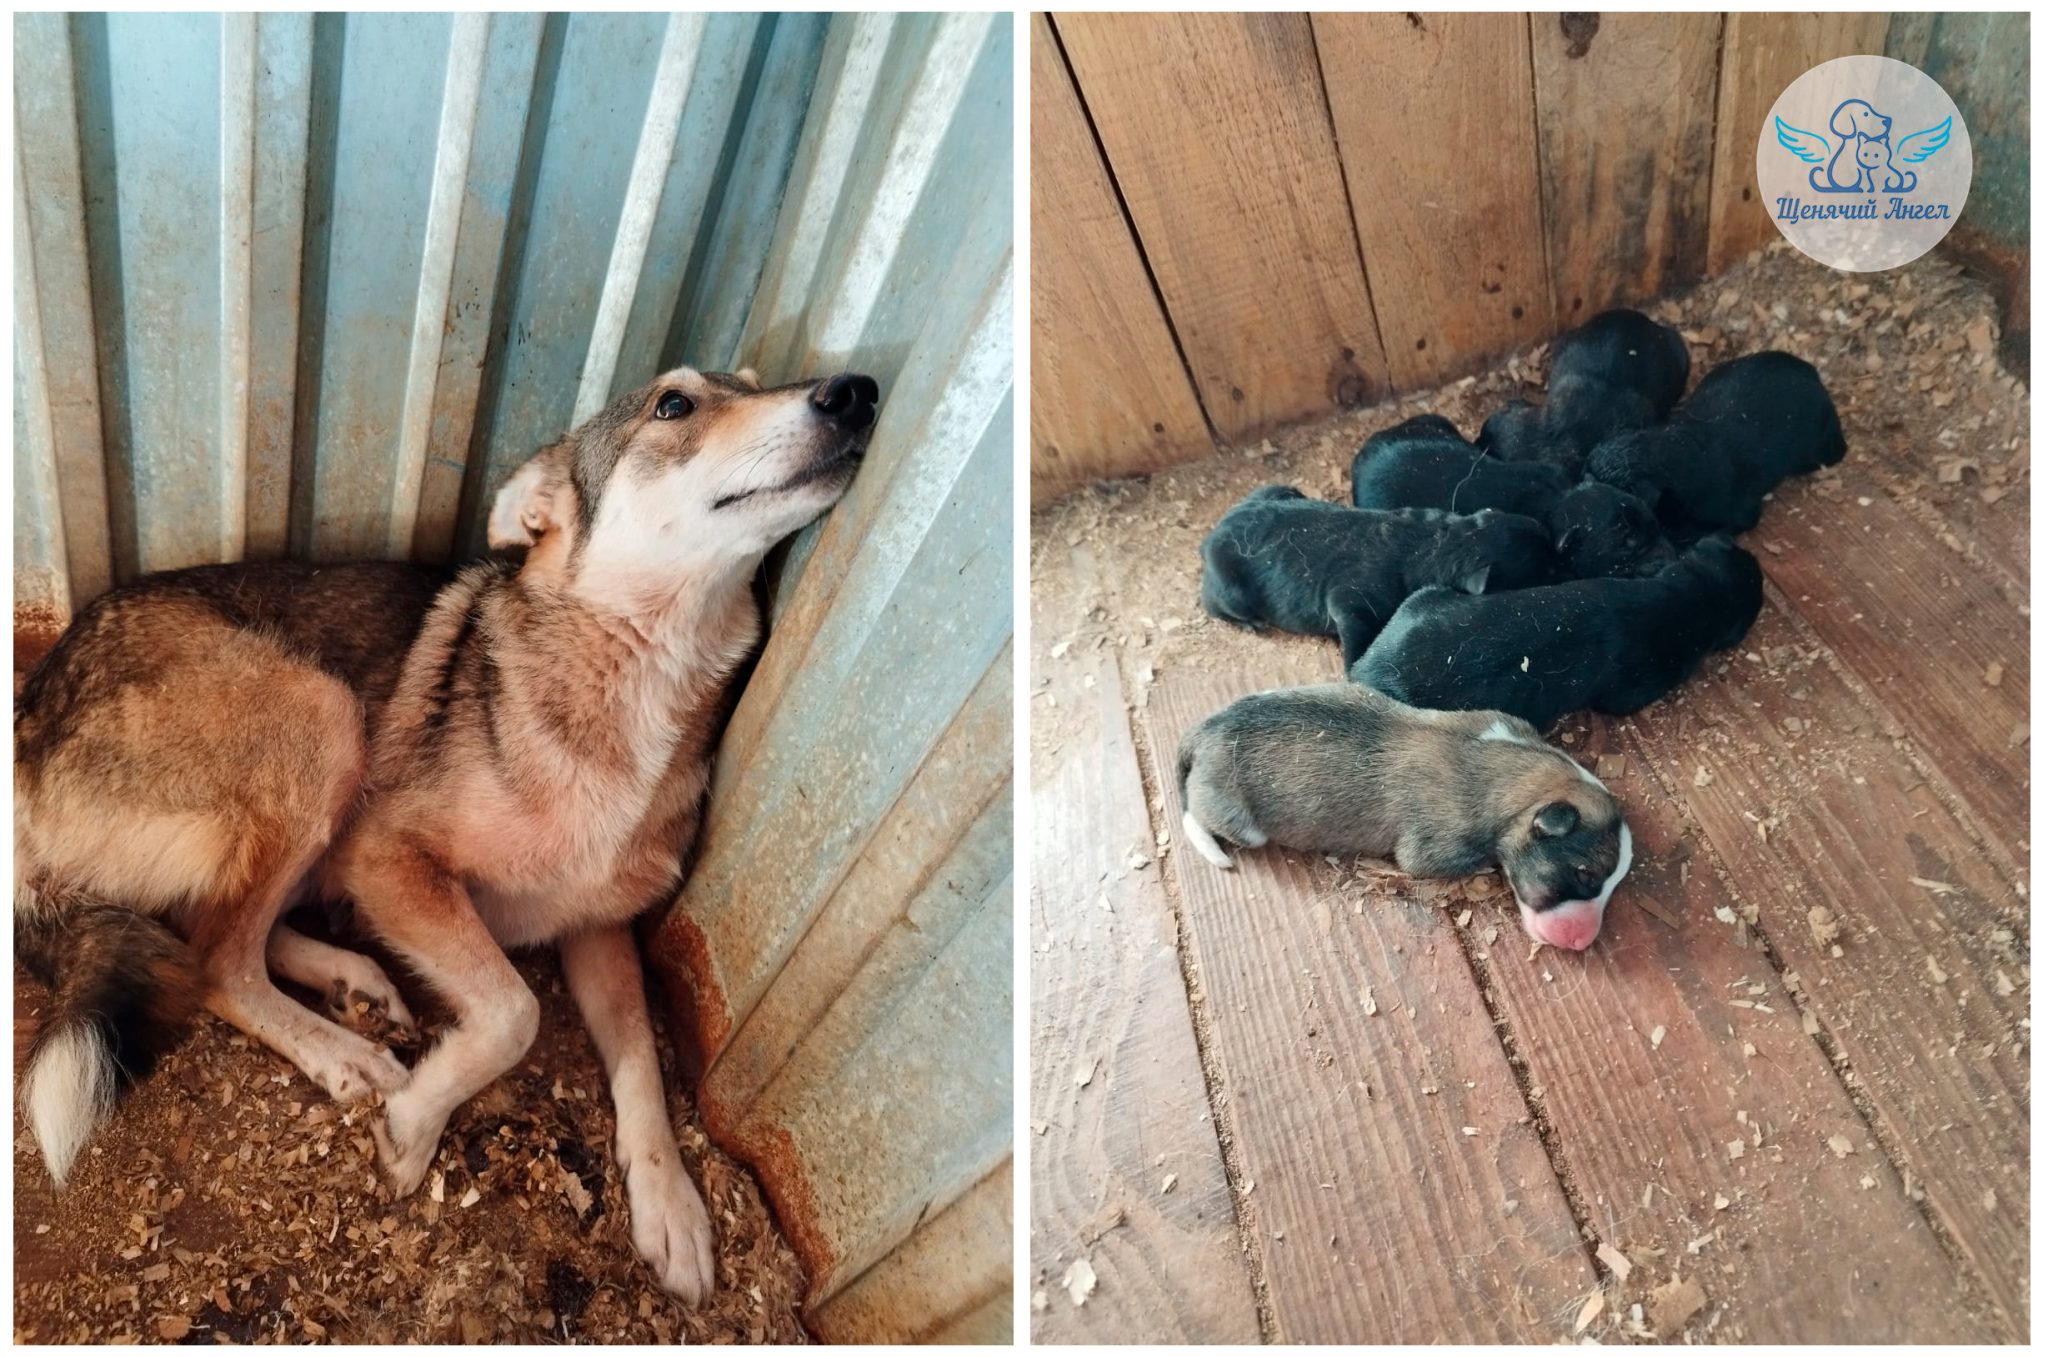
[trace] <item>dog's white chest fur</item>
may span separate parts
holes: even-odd
[[[745,626],[700,627],[685,619],[637,656],[631,669],[591,699],[591,715],[602,717],[611,757],[596,758],[572,736],[531,740],[515,759],[468,768],[450,799],[455,852],[479,914],[502,945],[515,946],[550,941],[565,933],[630,917],[651,902],[617,888],[622,875],[654,855],[672,875],[685,844],[649,843],[679,806],[695,807],[708,786],[711,763],[707,713],[758,635],[758,619]]]

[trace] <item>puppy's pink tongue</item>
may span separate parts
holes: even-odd
[[[1603,905],[1590,901],[1575,901],[1564,903],[1540,912],[1523,905],[1520,912],[1525,931],[1537,941],[1566,950],[1582,951],[1589,947],[1598,935],[1604,913]]]

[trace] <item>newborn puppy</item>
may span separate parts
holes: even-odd
[[[1649,507],[1631,495],[1609,493],[1614,487],[1573,484],[1569,472],[1538,462],[1508,463],[1480,453],[1469,443],[1430,432],[1404,437],[1401,431],[1421,421],[1412,420],[1369,438],[1353,462],[1353,504],[1365,509],[1429,508],[1468,513],[1487,507],[1535,518],[1546,525],[1568,576],[1579,578],[1632,573],[1671,553]]]
[[[1556,557],[1543,524],[1495,511],[1461,516],[1429,510],[1367,512],[1309,498],[1291,487],[1276,485],[1260,488],[1225,514],[1203,544],[1202,606],[1212,615],[1235,624],[1339,637],[1347,666],[1358,657],[1408,594],[1428,585],[1446,585],[1472,593],[1547,583],[1558,577]]]
[[[1511,462],[1528,462],[1569,461],[1570,449],[1554,449],[1555,439],[1546,425],[1543,408],[1526,400],[1514,399],[1486,419],[1474,441],[1475,445],[1492,457]]]
[[[1510,463],[1488,456],[1459,436],[1411,427],[1438,417],[1424,416],[1369,437],[1352,463],[1352,500],[1355,507],[1371,509],[1430,508],[1469,513],[1486,507],[1545,519],[1558,496],[1572,485],[1575,477],[1559,468],[1538,463]]]
[[[1630,308],[1604,311],[1561,338],[1556,346],[1547,378],[1546,422],[1584,452],[1615,432],[1663,420],[1682,396],[1690,371],[1690,352],[1678,331]]]
[[[1365,447],[1376,447],[1399,443],[1446,441],[1462,443],[1466,442],[1454,423],[1443,416],[1431,412],[1412,416],[1398,424],[1370,435],[1366,441]]]
[[[1712,370],[1667,424],[1619,435],[1596,448],[1587,462],[1586,476],[1631,492],[1648,503],[1674,536],[1688,540],[1710,532],[1745,531],[1757,525],[1764,497],[1786,476],[1808,473],[1841,460],[1847,448],[1836,410],[1813,365],[1785,352],[1766,351],[1735,359]]]
[[[1587,454],[1606,438],[1662,420],[1681,396],[1690,371],[1690,356],[1681,334],[1633,309],[1606,310],[1562,337],[1555,347],[1547,379],[1547,402],[1540,410],[1524,402],[1511,402],[1483,425],[1478,444],[1493,455],[1509,461],[1536,460],[1558,465],[1577,477]]]
[[[1176,769],[1185,833],[1199,854],[1221,869],[1234,865],[1218,839],[1255,849],[1269,842],[1306,851],[1390,857],[1403,872],[1422,877],[1464,877],[1499,863],[1511,886],[1530,937],[1561,948],[1583,951],[1597,936],[1607,903],[1631,863],[1632,839],[1617,802],[1595,777],[1516,718],[1492,712],[1436,712],[1415,709],[1357,684],[1331,684],[1261,692],[1240,699],[1187,732],[1179,745]]]
[[[1574,486],[1558,498],[1547,518],[1556,548],[1571,579],[1584,579],[1654,572],[1676,555],[1651,509],[1639,498],[1604,483],[1588,481]]]
[[[1436,588],[1411,595],[1349,674],[1353,679],[1412,704],[1439,710],[1504,710],[1545,729],[1566,712],[1588,709],[1614,715],[1631,714],[1669,692],[1692,674],[1706,654],[1738,644],[1754,620],[1762,602],[1761,571],[1755,558],[1723,535],[1703,539],[1655,574],[1638,578],[1587,580],[1475,599]]]

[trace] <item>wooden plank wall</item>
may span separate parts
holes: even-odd
[[[1041,504],[1093,478],[1134,474],[1256,441],[1274,428],[1456,377],[1611,305],[1641,302],[1713,274],[1775,236],[1753,185],[1753,149],[1761,119],[1790,78],[1832,56],[1879,51],[1915,18],[1880,14],[1576,14],[1058,15],[1034,17],[1032,500]]]

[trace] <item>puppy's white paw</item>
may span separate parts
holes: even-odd
[[[1232,870],[1235,864],[1229,855],[1203,825],[1196,819],[1191,811],[1185,811],[1182,823],[1184,832],[1199,854],[1213,865],[1224,870]]]
[[[386,1116],[372,1126],[380,1167],[397,1197],[409,1196],[422,1182],[431,1163],[445,1124],[445,1118],[433,1119],[431,1125],[413,1109],[412,1103],[402,1093],[387,1102]]]
[[[627,1184],[633,1241],[637,1252],[650,1266],[664,1289],[692,1306],[702,1304],[714,1290],[716,1258],[709,1219],[701,1197],[683,1169],[675,1149],[647,1154],[627,1166]]]

